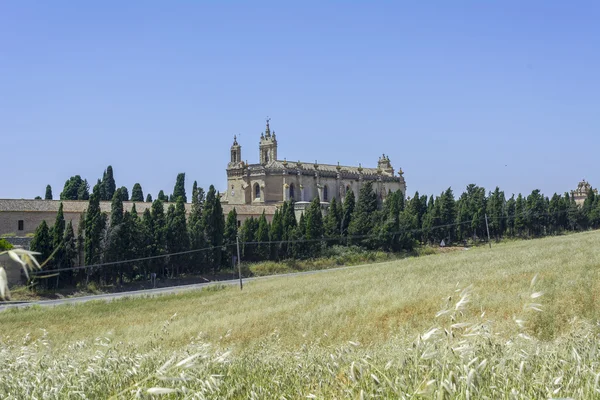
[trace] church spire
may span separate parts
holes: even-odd
[[[265,137],[267,137],[267,138],[271,136],[269,123],[270,121],[270,119],[267,115],[266,124]]]

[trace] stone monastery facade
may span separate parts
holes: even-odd
[[[389,158],[384,155],[379,158],[376,169],[359,166],[346,166],[297,161],[293,162],[278,158],[278,144],[275,131],[271,131],[268,118],[265,131],[261,134],[258,151],[259,163],[252,164],[242,161],[242,148],[235,136],[230,151],[230,161],[227,167],[227,189],[222,198],[222,202],[231,206],[240,205],[267,205],[278,204],[293,198],[299,206],[318,197],[325,207],[333,198],[342,202],[348,192],[353,191],[356,197],[362,185],[367,181],[371,181],[380,201],[384,201],[388,194],[399,190],[406,194],[406,185],[401,168],[396,174]]]

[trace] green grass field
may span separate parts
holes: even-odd
[[[166,398],[570,398],[599,398],[600,348],[598,344],[600,247],[600,231],[572,235],[494,245],[492,249],[481,248],[350,268],[296,277],[274,277],[246,284],[242,292],[236,287],[219,287],[180,295],[68,306],[0,312],[0,358],[4,362],[0,383],[0,398],[31,398],[46,393],[48,398],[92,398],[150,396],[152,392],[175,391]]]

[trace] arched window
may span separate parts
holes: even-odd
[[[295,188],[293,183],[291,183],[289,187],[289,197],[292,201],[294,199],[295,195],[294,190],[295,192]]]
[[[255,195],[255,199],[260,199],[261,195],[260,187],[258,183],[255,183],[254,187]]]
[[[323,188],[323,201],[326,202],[328,201],[328,187],[326,184]]]
[[[269,157],[268,150],[265,150],[264,153],[264,157],[265,163],[268,163],[269,161]]]

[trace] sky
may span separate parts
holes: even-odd
[[[109,164],[113,166],[117,187],[141,183],[144,193],[172,192],[178,172],[185,172],[188,195],[194,180],[206,190],[213,183],[218,190],[226,189],[226,169],[234,133],[242,147],[242,160],[258,163],[258,143],[267,115],[277,135],[279,159],[375,167],[382,152],[389,156],[395,169],[403,168],[408,193],[439,194],[450,186],[457,197],[470,182],[492,190],[498,185],[508,195],[540,189],[547,195],[573,190],[584,177],[594,186],[600,186],[598,155],[600,138],[600,1],[407,1],[403,2],[313,1],[292,2],[116,1],[88,2],[0,1],[0,130],[3,169],[0,198],[42,198],[49,183],[57,199],[68,177],[79,174],[93,185]]]

